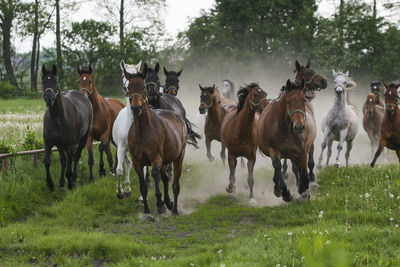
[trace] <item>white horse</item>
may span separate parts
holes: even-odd
[[[131,126],[133,122],[133,116],[130,105],[128,94],[128,87],[129,81],[124,78],[126,77],[122,74],[123,85],[123,89],[125,94],[127,98],[127,103],[126,107],[121,110],[118,115],[115,121],[113,126],[112,133],[113,140],[117,147],[117,165],[116,172],[118,180],[117,185],[116,193],[118,198],[122,199],[125,196],[129,196],[131,193],[129,173],[132,164],[127,153],[128,149],[128,133]],[[140,71],[142,60],[136,65],[125,64],[125,62],[121,59],[120,65],[121,69],[125,68],[128,73],[134,74]],[[122,193],[121,182],[121,177],[123,173],[123,161],[125,160],[126,169],[125,186],[124,190]]]
[[[344,73],[340,72],[336,73],[333,69],[333,75],[335,79],[335,96],[334,105],[322,121],[322,130],[324,134],[323,142],[321,146],[322,148],[318,165],[320,168],[324,150],[328,144],[327,158],[326,165],[328,166],[330,157],[332,152],[332,145],[333,141],[338,141],[339,143],[337,147],[338,154],[337,155],[335,165],[337,168],[339,165],[339,155],[343,148],[343,142],[347,141],[347,148],[345,156],[346,160],[346,168],[348,164],[349,155],[352,148],[353,141],[358,131],[358,120],[357,118],[358,110],[356,106],[350,103],[349,96],[349,89],[356,86],[353,80],[349,78],[349,72]]]

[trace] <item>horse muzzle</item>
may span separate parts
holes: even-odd
[[[340,96],[344,91],[344,89],[340,86],[339,86],[335,88],[335,92],[337,96]]]
[[[143,108],[140,104],[140,106],[132,106],[131,109],[134,116],[140,116],[142,113]]]
[[[296,134],[299,135],[303,133],[305,129],[305,126],[302,124],[297,124],[293,126],[293,129]]]
[[[205,114],[207,111],[208,110],[204,107],[199,107],[199,110],[200,114]]]
[[[44,96],[45,104],[46,102],[46,107],[50,107],[54,104],[55,100],[55,99],[54,95],[50,94],[51,93],[46,93]]]

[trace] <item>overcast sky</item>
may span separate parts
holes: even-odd
[[[202,9],[209,10],[214,5],[215,1],[213,0],[166,0],[167,5],[165,17],[165,28],[171,36],[175,36],[179,32],[187,29],[190,19],[200,15]],[[98,14],[92,4],[82,4],[81,8],[73,15],[72,20],[75,21],[81,21],[84,19],[97,19],[99,18]],[[318,13],[322,16],[327,17],[333,14],[333,13],[341,0],[316,0],[319,4]],[[27,38],[21,39],[17,37],[14,37],[14,43],[16,46],[18,52],[26,52],[31,50],[31,38]],[[55,37],[53,33],[45,35],[40,44],[45,47],[53,47],[55,42]],[[382,1],[386,2],[389,0],[378,0],[378,10],[383,13]],[[368,3],[372,3],[374,0],[363,0]]]

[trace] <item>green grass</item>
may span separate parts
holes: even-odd
[[[118,200],[115,195],[115,177],[100,178],[90,185],[84,178],[76,190],[65,194],[46,192],[44,181],[44,171],[42,166],[19,179],[2,181],[6,188],[0,191],[2,227],[0,231],[0,261],[2,265],[19,265],[28,264],[51,265],[56,264],[69,266],[95,264],[102,264],[160,266],[170,265],[175,266],[221,266],[273,266],[277,264],[289,266],[316,266],[383,265],[395,266],[400,264],[400,229],[395,225],[400,223],[399,215],[400,197],[400,168],[396,165],[390,165],[372,170],[367,166],[323,170],[318,176],[320,187],[311,201],[302,204],[294,203],[272,207],[253,207],[248,205],[243,195],[231,196],[224,193],[210,197],[204,204],[192,200],[195,209],[194,213],[178,216],[157,216],[153,189],[149,194],[150,206],[156,221],[151,221],[142,217],[142,208],[138,203],[137,177],[133,178],[132,197]],[[185,165],[181,191],[196,189],[200,182],[206,180],[212,186],[213,178],[203,172],[206,167],[211,172],[219,168],[218,164],[200,163]],[[271,170],[263,169],[256,173],[256,182],[271,178]],[[81,167],[81,177],[87,176],[86,168]],[[32,169],[27,167],[20,175]]]

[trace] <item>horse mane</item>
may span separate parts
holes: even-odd
[[[238,98],[237,111],[236,115],[237,114],[240,112],[244,105],[246,99],[249,93],[249,89],[256,87],[260,86],[259,85],[259,84],[254,82],[240,88],[237,93]]]
[[[214,94],[216,97],[217,102],[220,103],[221,103],[222,97],[221,93],[218,88],[217,85],[214,89]]]

